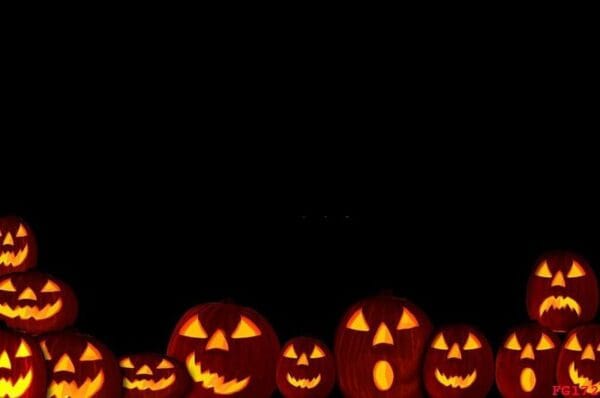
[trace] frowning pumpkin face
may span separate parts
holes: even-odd
[[[494,359],[491,347],[483,335],[468,325],[453,325],[440,329],[435,336],[425,356],[423,373],[426,389],[432,398],[485,398],[492,386],[494,378]]]
[[[184,396],[188,391],[191,386],[191,381],[184,367],[177,361],[159,354],[148,353],[125,356],[118,361],[123,375],[123,398],[179,398]]]
[[[17,217],[12,216],[0,218],[0,275],[20,271],[24,271],[35,266],[37,259],[37,244],[34,234],[24,221]]]
[[[431,331],[431,324],[424,312],[407,300],[388,295],[383,295],[362,300],[351,307],[344,316],[338,328],[335,341],[335,355],[340,388],[345,396],[351,398],[410,398],[422,396],[420,377],[423,352]]]
[[[60,330],[73,324],[77,316],[78,306],[75,294],[67,284],[47,274],[36,272],[24,272],[5,275],[0,278],[0,317],[9,327],[29,333],[36,334]]]
[[[559,385],[568,386],[575,386],[580,390],[582,394],[593,395],[597,395],[600,391],[600,325],[594,324],[590,324],[577,328],[570,332],[560,350],[557,367],[557,379]]]
[[[322,342],[315,339],[304,337],[298,337],[286,343],[278,361],[276,376],[278,388],[285,398],[324,398],[328,397],[335,383],[335,368],[333,356],[329,350]]]
[[[168,346],[168,354],[184,363],[194,383],[190,398],[213,398],[227,395],[237,398],[269,398],[275,388],[275,371],[279,348],[278,339],[273,329],[264,318],[251,309],[231,304],[217,303],[201,304],[189,310],[181,319],[175,327]]]
[[[598,308],[598,284],[594,271],[583,258],[572,253],[566,252],[552,252],[542,257],[536,266],[533,273],[530,277],[527,289],[527,305],[530,318],[551,329],[556,332],[565,332],[594,318]]]
[[[50,378],[47,393],[47,398],[116,398],[121,397],[121,386],[122,380],[117,362],[114,356],[106,347],[96,340],[88,336],[70,332],[64,332],[40,337],[40,346],[46,360]]]
[[[510,331],[498,353],[496,360],[496,383],[504,398],[547,398],[555,385],[555,374],[556,364],[560,347],[560,342],[557,336],[550,330],[537,324],[531,324],[516,328]]]
[[[3,398],[39,398],[45,396],[46,384],[46,369],[43,357],[36,342],[28,337],[14,333],[0,330],[0,396]]]

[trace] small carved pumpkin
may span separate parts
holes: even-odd
[[[566,338],[561,348],[558,359],[557,368],[557,375],[558,385],[563,386],[574,386],[577,392],[583,395],[600,395],[600,325],[596,324],[590,324],[579,327],[571,331]]]
[[[185,368],[177,361],[173,359],[159,354],[149,353],[144,353],[125,356],[120,358],[119,363],[123,377],[123,398],[179,398],[184,397],[191,387],[191,381]]]
[[[38,398],[45,397],[46,385],[46,370],[44,359],[36,341],[29,337],[0,329],[0,397],[5,398]]]
[[[23,220],[14,216],[0,217],[0,275],[15,272],[27,270],[35,266],[37,259],[37,244],[35,236],[33,232]]]
[[[334,387],[335,381],[335,367],[333,355],[321,341],[305,337],[298,337],[285,344],[278,361],[276,375],[277,384],[280,391],[285,398],[327,398]]]

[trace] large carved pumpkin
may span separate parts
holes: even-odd
[[[11,332],[0,330],[0,397],[5,398],[41,398],[45,397],[46,385],[46,368],[42,354],[38,346],[36,341],[29,337]]]
[[[563,344],[560,351],[557,366],[557,377],[558,383],[564,396],[570,395],[575,397],[575,393],[600,396],[600,325],[596,324],[591,324],[579,327],[570,332]],[[562,387],[568,387],[563,390]]]
[[[421,377],[422,356],[432,328],[429,320],[423,311],[407,300],[388,295],[382,295],[363,300],[351,306],[344,316],[337,330],[335,341],[335,353],[339,384],[345,398],[413,398],[422,396]]]
[[[556,332],[565,332],[577,326],[590,321],[595,317],[598,307],[598,285],[596,275],[585,259],[573,253],[556,251],[544,255],[537,264],[529,280],[527,291],[527,307],[530,318],[551,329]]]
[[[36,272],[24,272],[20,273],[8,274],[0,277],[0,318],[11,328],[24,331],[31,334],[38,334],[60,330],[73,324],[77,318],[78,304],[75,294],[67,284],[47,274]]]
[[[496,382],[499,390],[504,398],[548,398],[556,382],[556,365],[560,348],[560,339],[549,329],[533,323],[515,328],[509,332],[498,352],[496,360]]]
[[[35,236],[33,232],[23,220],[14,216],[0,217],[0,275],[20,271],[24,271],[35,266],[37,259],[37,244]]]
[[[312,338],[304,337],[297,337],[286,343],[278,360],[276,376],[277,385],[284,398],[327,398],[334,387],[335,381],[335,362],[332,354],[323,342]]]
[[[121,398],[121,389],[122,379],[116,359],[109,349],[92,337],[72,332],[62,332],[39,337],[40,345],[47,363],[47,368],[50,376],[48,385],[47,398]]]
[[[184,363],[194,383],[189,398],[213,398],[227,395],[233,398],[269,398],[275,389],[275,372],[277,359],[279,352],[279,343],[275,332],[266,320],[253,310],[233,304],[217,303],[209,303],[196,306],[185,313],[176,326],[171,336],[168,347],[168,354]]]
[[[440,329],[436,334],[425,356],[423,374],[426,389],[431,398],[485,398],[493,385],[494,377],[494,356],[490,345],[482,334],[470,326],[466,325],[452,325]]]
[[[184,397],[191,387],[191,380],[185,368],[177,361],[173,359],[159,354],[149,353],[128,355],[120,358],[119,363],[123,377],[123,398],[179,398]]]

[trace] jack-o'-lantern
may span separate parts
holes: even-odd
[[[173,359],[159,354],[149,353],[144,353],[125,356],[120,358],[119,363],[123,377],[123,398],[181,398],[188,392],[191,386],[191,381],[185,368],[177,361]]]
[[[549,329],[533,323],[510,330],[498,352],[496,360],[496,383],[501,393],[504,398],[548,398],[556,381],[555,372],[558,355],[560,348],[560,339]]]
[[[543,256],[536,266],[533,273],[530,277],[527,289],[527,307],[530,318],[551,329],[556,332],[565,332],[577,326],[590,321],[595,317],[598,307],[598,285],[596,276],[593,270],[584,259],[572,253],[556,251]]]
[[[39,337],[40,346],[46,360],[49,377],[47,393],[47,398],[117,398],[121,397],[121,389],[122,379],[117,361],[111,351],[95,339],[89,336],[71,332],[62,332]]]
[[[575,386],[578,394],[595,395],[600,395],[600,325],[596,324],[591,324],[579,327],[571,331],[566,338],[561,348],[558,359],[557,368],[557,377],[558,385],[563,386]]]
[[[337,330],[335,341],[335,354],[339,385],[346,398],[413,398],[422,396],[420,374],[424,350],[432,328],[431,323],[423,311],[407,300],[388,295],[382,295],[363,300],[351,306],[344,316]]]
[[[326,346],[320,340],[304,337],[298,337],[286,343],[278,360],[276,375],[276,379],[279,390],[285,398],[327,398],[332,390],[335,383],[335,362],[332,354]]]
[[[485,398],[493,385],[494,377],[494,356],[490,345],[482,334],[468,325],[453,325],[442,328],[436,333],[425,355],[423,373],[426,389],[431,398]]]
[[[36,272],[23,272],[4,275],[0,277],[0,318],[11,328],[24,331],[33,334],[38,334],[60,330],[73,324],[77,318],[78,304],[75,294],[67,284],[47,274]]]
[[[5,398],[41,398],[45,396],[46,386],[46,369],[43,356],[37,344],[32,338],[6,331],[0,330],[0,397]]]
[[[24,271],[35,266],[37,259],[37,244],[35,236],[33,232],[23,220],[14,216],[0,217],[0,275],[13,272]]]
[[[184,363],[194,383],[189,398],[211,398],[227,395],[236,398],[269,398],[275,389],[275,375],[276,363],[279,352],[279,342],[273,329],[263,317],[251,309],[228,303],[209,303],[199,305],[186,312],[177,324],[171,336],[168,347],[168,354]]]

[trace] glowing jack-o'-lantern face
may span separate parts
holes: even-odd
[[[600,325],[594,324],[590,324],[575,329],[569,333],[562,346],[559,355],[557,367],[557,379],[559,385],[577,386],[581,394],[594,395],[598,395],[600,388]]]
[[[191,381],[184,367],[176,360],[158,354],[148,353],[125,356],[120,359],[119,363],[123,377],[123,398],[179,398],[184,396],[188,391],[191,386]]]
[[[533,323],[511,330],[498,352],[496,360],[496,383],[504,398],[545,398],[549,396],[555,384],[555,371],[560,345],[559,339],[551,330]]]
[[[96,340],[88,336],[70,332],[64,332],[41,337],[40,346],[44,355],[51,376],[48,385],[47,398],[113,398],[121,396],[121,377],[117,362],[114,356],[106,347]]]
[[[527,305],[530,318],[551,329],[556,332],[565,332],[594,318],[598,308],[598,283],[593,270],[583,258],[568,252],[554,252],[546,255],[539,261],[530,277],[527,290]]]
[[[275,370],[279,347],[277,336],[266,320],[251,309],[231,304],[217,303],[209,303],[192,308],[184,315],[175,327],[168,346],[168,354],[184,363],[194,383],[190,398],[206,398],[227,395],[238,398],[269,398],[275,387]]]
[[[46,388],[46,369],[43,357],[35,341],[27,337],[10,332],[0,330],[0,396],[4,398],[39,398],[44,396]]]
[[[366,299],[355,304],[347,312],[337,330],[335,342],[335,353],[339,384],[344,396],[352,398],[369,398],[373,397],[390,398],[422,397],[420,374],[423,352],[431,331],[431,324],[427,317],[418,307],[406,300],[389,295],[383,295]]]
[[[76,296],[68,285],[46,274],[37,272],[25,272],[5,275],[0,278],[0,317],[9,327],[29,333],[36,334],[60,330],[74,323],[77,316],[78,306]]]
[[[20,271],[24,271],[35,266],[37,259],[37,245],[35,237],[32,231],[22,219],[12,216],[0,218],[0,275]]]
[[[426,389],[432,398],[485,398],[492,386],[494,378],[494,359],[491,347],[483,335],[469,326],[465,325],[456,325],[443,328],[436,334],[425,356],[423,373]]]
[[[276,376],[278,388],[285,398],[324,398],[328,397],[335,383],[335,368],[333,356],[326,346],[320,341],[305,337],[298,337],[285,344],[278,361]]]

